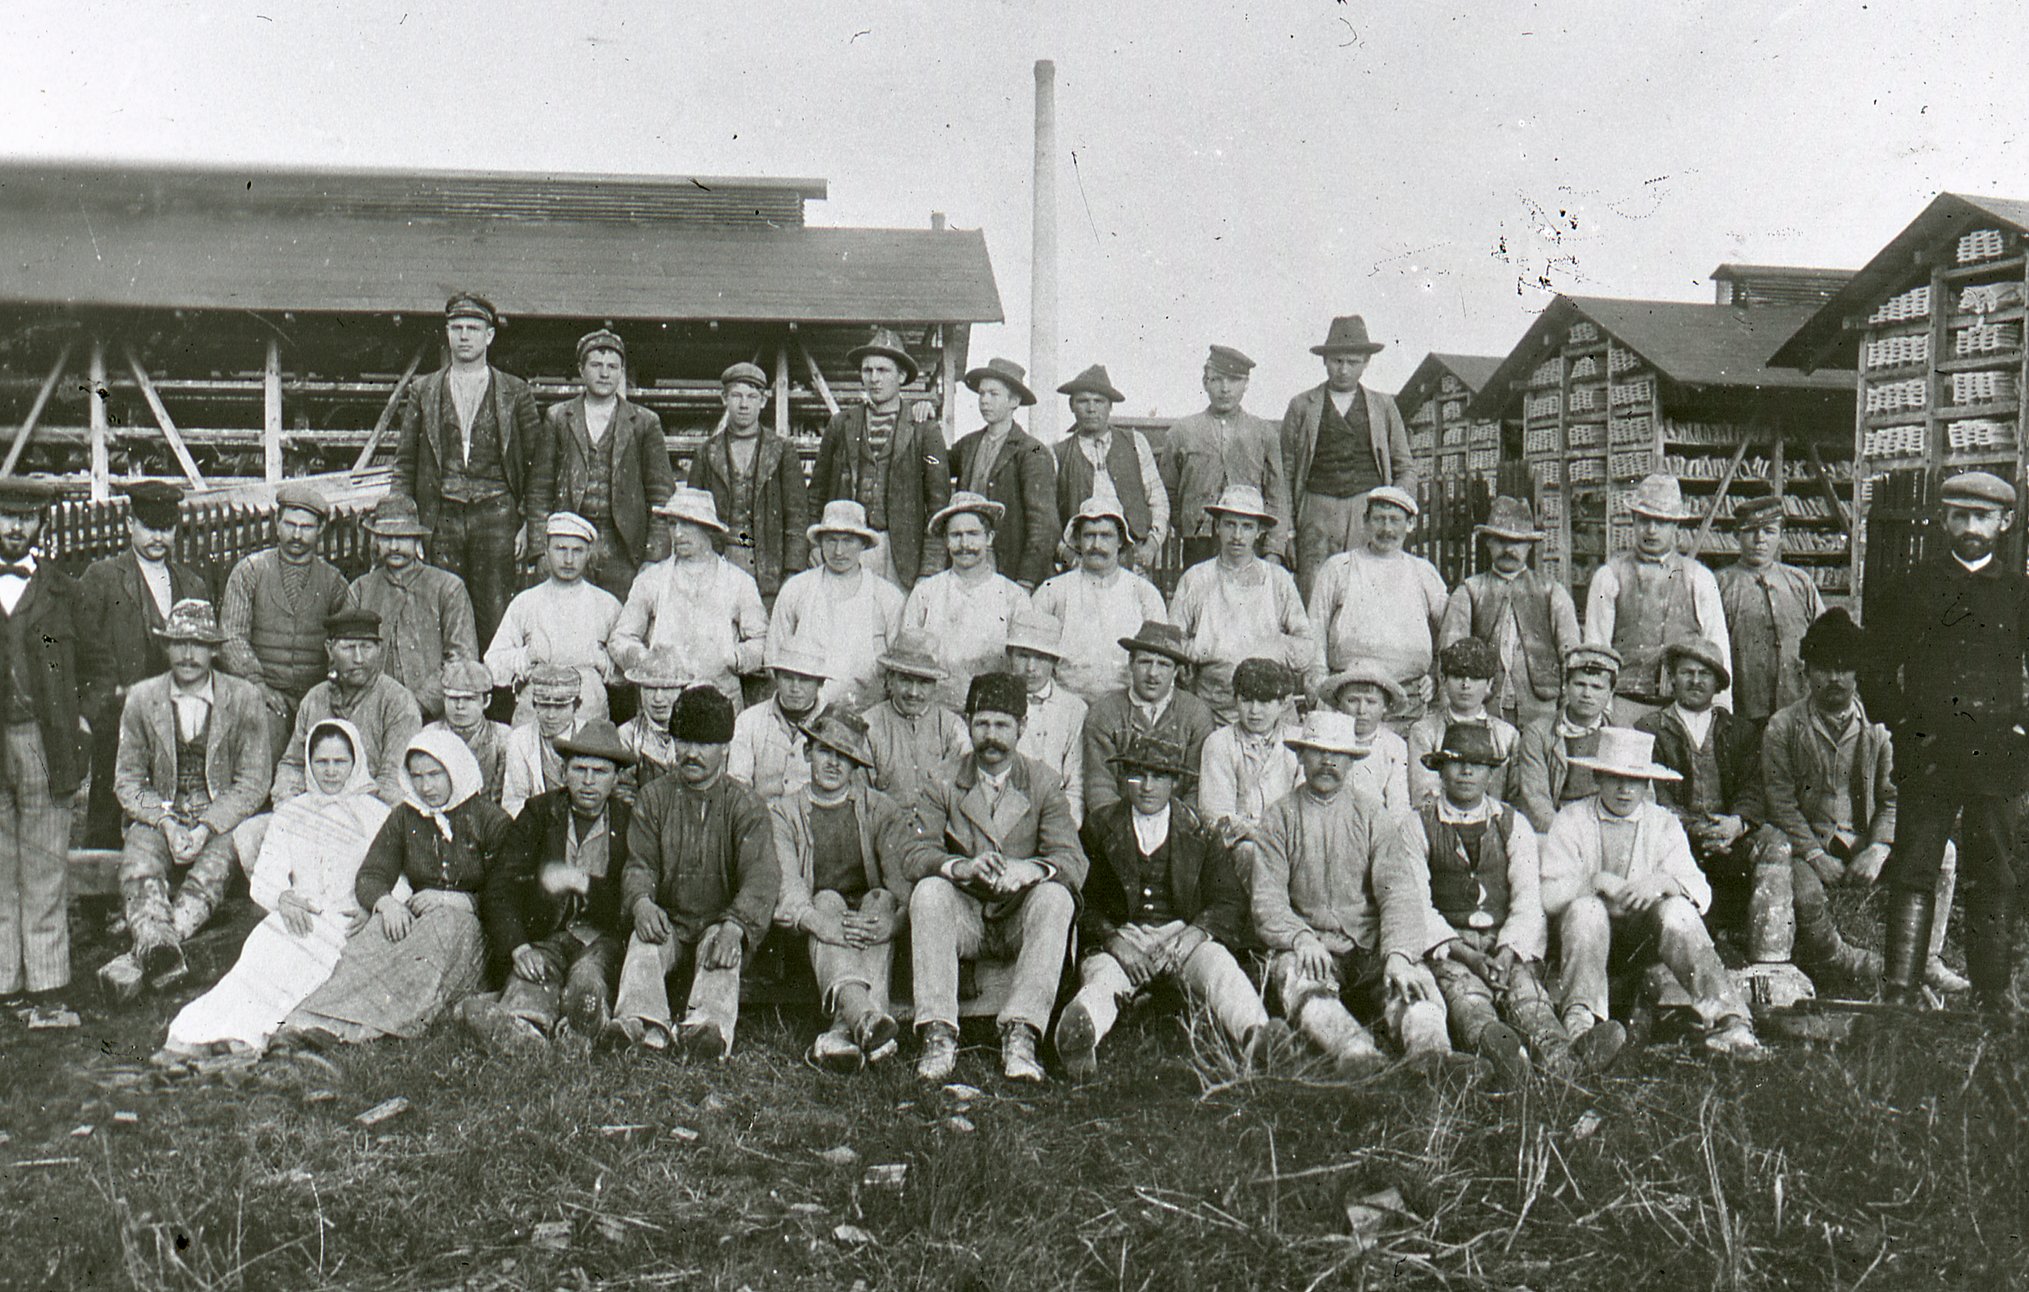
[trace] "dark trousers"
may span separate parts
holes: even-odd
[[[428,546],[429,562],[458,575],[465,583],[473,603],[477,634],[482,649],[491,642],[511,597],[521,584],[520,571],[514,555],[514,543],[521,526],[519,507],[513,496],[504,494],[486,502],[464,503],[448,499],[441,500]]]
[[[607,591],[624,604],[640,567],[628,554],[624,540],[610,518],[598,518],[594,522],[600,535],[588,575],[594,584]]]
[[[1977,990],[2004,992],[2010,980],[2016,881],[2013,864],[2009,816],[2010,798],[1995,794],[1970,792],[1960,786],[1924,778],[1900,783],[1895,842],[1884,877],[1897,891],[1933,891],[1954,824],[1962,822],[1958,836],[1958,873],[1963,902],[1968,974]],[[1949,918],[1949,910],[1939,910],[1933,917],[1939,923]]]
[[[107,704],[105,712],[92,728],[91,771],[84,845],[91,848],[116,849],[122,848],[124,815],[114,792],[114,785],[122,701]]]

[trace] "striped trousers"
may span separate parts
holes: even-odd
[[[68,851],[73,807],[69,798],[53,802],[39,727],[33,723],[8,724],[0,734],[0,820],[0,994],[59,989],[69,984]]]

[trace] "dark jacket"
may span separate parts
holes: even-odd
[[[2025,656],[2029,656],[2029,578],[2019,568],[2011,571],[1999,552],[1978,574],[1969,572],[1948,553],[1920,568],[1871,615],[1867,636],[1876,654],[1865,699],[1868,710],[1894,734],[1896,776],[1906,786],[1913,778],[1977,795],[2009,795],[2017,791],[2023,766],[2022,739],[2011,730],[2025,718],[2023,699]]]
[[[539,450],[550,454],[547,471],[554,485],[553,509],[582,514],[592,455],[597,450],[611,454],[610,511],[627,557],[637,565],[668,555],[667,524],[651,510],[667,501],[675,485],[663,423],[653,411],[619,398],[603,444],[594,448],[587,428],[582,395],[550,407],[544,414],[544,433]]]
[[[94,628],[76,644],[82,710],[96,731],[102,723],[117,724],[119,717],[117,691],[167,671],[166,653],[153,632],[163,621],[142,578],[138,559],[130,549],[92,563],[78,580],[80,619]],[[189,598],[215,600],[210,581],[193,566],[169,560],[171,603]]]
[[[519,939],[516,923],[500,918],[516,909],[514,881],[506,854],[512,820],[496,805],[474,795],[448,811],[453,836],[447,843],[434,823],[404,801],[393,809],[369,846],[355,880],[355,896],[361,908],[369,912],[405,876],[415,892],[433,888],[475,895],[487,941],[489,963],[496,974],[506,966]]]
[[[941,570],[947,563],[942,539],[925,532],[929,517],[949,503],[952,481],[942,434],[937,421],[915,421],[907,397],[889,448],[885,499],[888,538],[901,587],[906,591],[919,579]],[[835,499],[858,499],[857,476],[866,426],[866,405],[857,402],[833,415],[826,427],[811,480],[814,507]]]
[[[1784,831],[1792,843],[1793,855],[1801,859],[1818,849],[1831,850],[1830,833],[1820,834],[1814,819],[1818,805],[1831,793],[1834,770],[1825,744],[1816,733],[1811,700],[1807,697],[1776,712],[1764,730],[1761,751],[1765,805],[1769,822]],[[1871,720],[1862,707],[1849,785],[1857,847],[1895,842],[1899,795],[1894,781],[1892,741],[1885,727]]]
[[[1761,751],[1755,726],[1737,719],[1729,708],[1714,706],[1710,733],[1719,774],[1717,797],[1721,812],[1741,817],[1752,826],[1765,820],[1760,781]],[[1695,752],[1690,733],[1673,711],[1667,708],[1642,716],[1635,728],[1655,736],[1654,760],[1680,773],[1685,779],[1679,782],[1655,781],[1656,802],[1685,818],[1698,790],[1695,781]]]
[[[985,496],[1007,508],[996,530],[994,546],[997,571],[1032,590],[1051,575],[1061,530],[1056,501],[1056,461],[1050,450],[1018,426],[1013,426],[987,477]],[[983,428],[961,438],[951,451],[955,488],[967,488],[975,458],[987,435]]]
[[[622,910],[630,921],[640,899],[650,898],[667,913],[679,942],[694,944],[710,926],[731,918],[743,928],[747,952],[757,949],[771,925],[781,885],[768,809],[750,787],[723,774],[709,787],[697,791],[673,774],[658,778],[639,791],[627,834],[627,857],[622,878]]]
[[[83,778],[88,759],[79,723],[80,705],[76,650],[82,631],[94,631],[82,615],[77,581],[44,560],[39,561],[11,617],[23,655],[19,672],[26,690],[23,702],[34,713],[43,748],[50,796],[58,801],[74,793]],[[11,774],[0,759],[0,786],[11,782]],[[14,664],[6,659],[0,667]]]
[[[981,781],[974,754],[968,752],[923,786],[918,807],[921,834],[942,848],[924,853],[909,877],[914,882],[937,872],[948,857],[978,857],[994,851],[1010,859],[1041,861],[1052,870],[1051,880],[1078,894],[1089,869],[1058,773],[1025,755],[1014,755],[1004,790],[996,804]],[[983,893],[990,912],[1005,904]]]
[[[1127,689],[1112,692],[1091,703],[1086,716],[1083,739],[1085,809],[1088,820],[1098,809],[1122,799],[1118,771],[1109,760],[1125,751],[1135,736],[1153,734],[1183,746],[1185,766],[1198,767],[1205,738],[1221,724],[1203,699],[1179,686],[1173,691],[1171,701],[1151,732]]]
[[[765,426],[760,430],[754,465],[755,493],[751,533],[730,535],[728,542],[752,547],[755,579],[762,595],[773,598],[785,579],[809,567],[809,548],[806,532],[809,521],[808,493],[797,448]],[[734,476],[729,435],[723,431],[710,438],[692,457],[687,474],[688,486],[707,490],[713,495],[719,519],[730,525],[734,512]]]
[[[1172,802],[1169,833],[1171,899],[1178,915],[1230,947],[1245,947],[1253,944],[1247,897],[1226,849],[1186,803]],[[1140,887],[1140,857],[1129,804],[1119,801],[1089,816],[1080,836],[1090,864],[1080,919],[1081,941],[1088,954],[1100,951],[1117,926],[1127,922],[1131,911],[1130,895]]]
[[[419,378],[408,390],[402,406],[392,489],[415,500],[422,523],[434,527],[441,500],[441,452],[457,437],[457,418],[446,383],[446,369]],[[554,452],[547,443],[543,422],[527,382],[497,369],[490,370],[503,465],[509,491],[517,501],[525,523],[542,521],[550,511],[554,493]]]
[[[1409,443],[1406,426],[1394,397],[1361,387],[1360,392],[1365,397],[1376,468],[1382,479],[1415,495],[1420,470]],[[1292,501],[1300,513],[1306,491],[1329,385],[1321,384],[1292,397],[1280,427],[1281,445]]]
[[[528,943],[556,958],[560,969],[572,959],[578,943],[570,928],[578,922],[593,925],[603,937],[624,944],[631,923],[621,908],[621,876],[626,860],[631,817],[630,807],[616,797],[609,800],[607,811],[607,867],[604,875],[591,878],[586,894],[551,892],[542,881],[545,869],[565,863],[572,812],[568,791],[562,788],[545,792],[528,801],[512,824],[506,853],[513,903],[503,900],[493,916],[503,941],[515,946]]]

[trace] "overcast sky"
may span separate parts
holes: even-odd
[[[1283,0],[1256,6],[1083,0],[704,4],[169,2],[13,4],[0,56],[0,151],[25,155],[465,168],[813,176],[830,180],[830,198],[809,208],[813,224],[922,226],[933,209],[986,232],[1008,323],[975,332],[974,356],[1028,357],[1033,60],[1058,64],[1062,376],[1104,361],[1135,412],[1193,410],[1205,344],[1234,344],[1260,361],[1248,405],[1268,416],[1321,373],[1308,352],[1335,313],[1361,312],[1387,349],[1373,364],[1372,384],[1396,388],[1428,350],[1505,354],[1554,292],[1709,300],[1709,270],[1726,260],[1857,267],[1943,188],[2029,198],[2022,120],[2029,41],[2015,3],[1475,3],[1470,6]]]

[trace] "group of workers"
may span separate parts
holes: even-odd
[[[1995,556],[2017,500],[2009,482],[1975,472],[1945,482],[1940,552],[1886,622],[1860,627],[1782,557],[1783,498],[1752,497],[1734,511],[1742,559],[1714,574],[1679,542],[1694,513],[1666,474],[1632,492],[1633,544],[1593,573],[1584,609],[1531,559],[1543,537],[1525,499],[1498,498],[1479,529],[1484,568],[1454,589],[1403,544],[1418,518],[1414,459],[1394,400],[1361,384],[1376,344],[1357,315],[1335,320],[1320,346],[1326,381],[1292,400],[1279,427],[1241,408],[1252,360],[1214,345],[1203,366],[1208,406],[1150,442],[1109,419],[1123,396],[1100,365],[1064,384],[1076,426],[1048,448],[1013,420],[1037,398],[1004,358],[967,372],[984,425],[947,449],[937,422],[903,396],[919,369],[893,332],[855,350],[864,397],[830,419],[808,484],[796,451],[761,421],[770,385],[750,363],[723,374],[725,420],[678,480],[657,416],[626,399],[626,343],[603,329],[578,342],[583,392],[539,414],[526,383],[489,366],[494,306],[462,293],[445,310],[449,365],[406,391],[394,488],[367,517],[377,564],[350,583],[318,551],[330,505],[302,481],[278,489],[274,546],[238,562],[214,603],[202,574],[173,559],[181,491],[154,481],[130,486],[129,549],[70,579],[40,549],[47,482],[0,479],[0,786],[0,993],[41,1022],[70,1012],[65,870],[73,796],[90,771],[87,834],[117,847],[127,948],[97,973],[117,1001],[184,981],[184,949],[242,873],[264,917],[232,970],[171,1023],[166,1060],[416,1035],[451,1014],[494,1047],[542,1047],[560,1036],[721,1058],[732,1049],[744,972],[770,933],[804,944],[825,1022],[809,1058],[839,1070],[885,1061],[904,1046],[891,978],[903,960],[919,1074],[948,1078],[966,1003],[995,1014],[1008,1079],[1042,1081],[1045,1041],[1068,1074],[1087,1075],[1122,1008],[1159,980],[1179,985],[1251,1064],[1306,1045],[1355,1070],[1394,1048],[1419,1061],[1468,1054],[1513,1075],[1602,1068],[1626,1041],[1608,985],[1624,970],[1673,979],[1715,1054],[1759,1050],[1750,1006],[1713,937],[1778,892],[1798,963],[1826,990],[1914,1002],[1925,989],[2007,1008],[2014,909],[2007,802],[2018,787],[2029,579]],[[1890,889],[1882,950],[1855,947],[1833,923],[1826,886],[1881,881]],[[1960,868],[1968,982],[1940,956]],[[1167,599],[1148,576],[1173,530],[1188,565]]]

